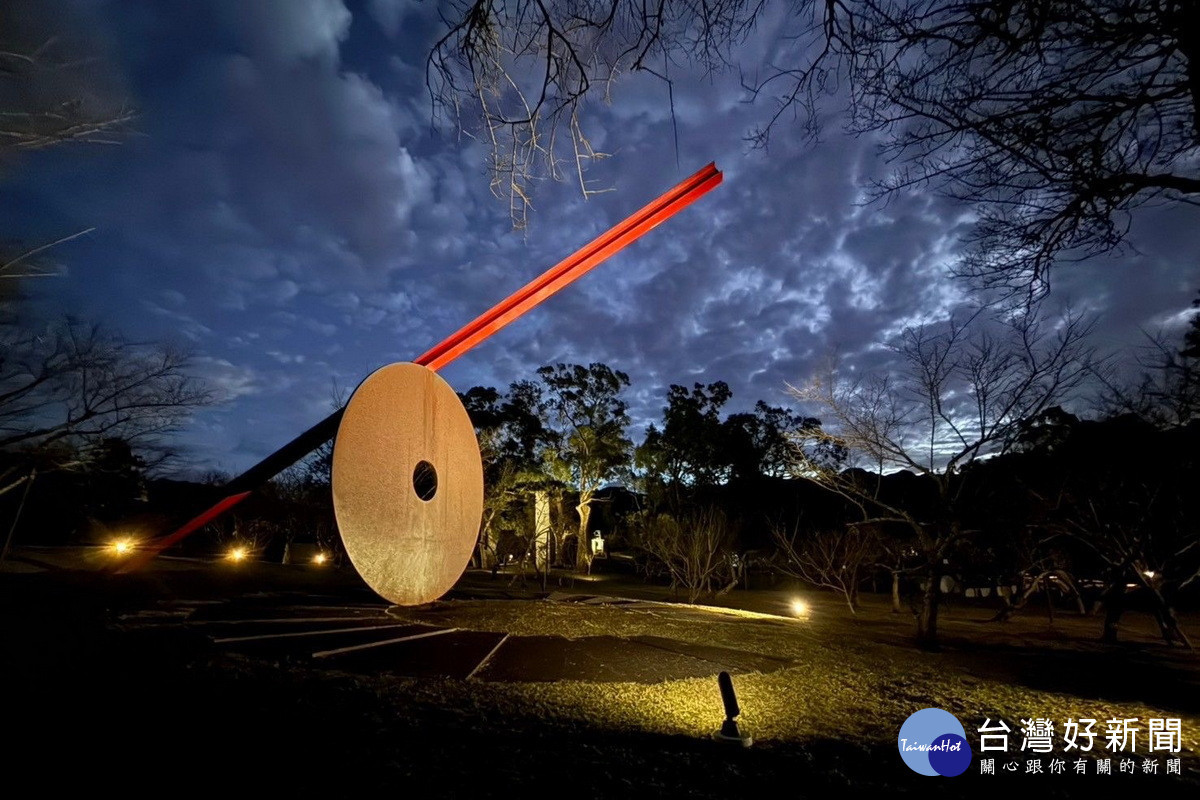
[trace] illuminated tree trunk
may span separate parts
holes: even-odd
[[[892,579],[891,598],[892,596],[892,613],[901,613],[900,574],[898,570],[893,570],[891,575]]]
[[[590,496],[585,499],[582,497],[576,508],[580,521],[577,537],[576,568],[577,572],[586,573],[590,566],[590,553],[588,533],[588,528],[590,516]]]
[[[479,568],[492,570],[494,575],[498,566],[492,532],[492,525],[496,510],[490,510],[481,527],[476,552]]]
[[[534,523],[535,539],[534,543],[535,559],[535,565],[539,572],[545,572],[549,567],[551,527],[549,494],[544,489],[534,492]]]
[[[553,540],[554,552],[552,558],[554,565],[563,567],[567,566],[563,561],[566,540],[569,534],[569,530],[567,526],[568,515],[565,509],[565,499],[563,491],[560,489],[555,492],[554,499],[553,532]]]

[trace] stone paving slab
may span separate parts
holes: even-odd
[[[781,669],[789,662],[726,648],[691,645],[657,637],[639,637],[632,639],[604,636],[569,639],[553,636],[510,637],[476,676],[483,680],[541,682],[572,680],[595,682],[623,682],[654,683],[677,679],[707,677],[722,671],[743,672]]]
[[[704,677],[718,672],[711,663],[684,655],[671,653],[615,637],[601,636],[573,639],[551,636],[511,637],[478,675],[481,680],[503,682],[507,681],[544,682],[567,680],[599,682],[628,682],[651,683],[674,678]]]
[[[466,679],[506,635],[500,633],[473,631],[456,631],[411,641],[388,644],[322,659],[331,668],[356,672],[387,673],[405,677],[422,678],[443,678]]]
[[[172,606],[171,616],[133,621],[133,627],[140,630],[163,630],[180,626],[204,633],[216,648],[256,657],[279,658],[331,669],[419,678],[477,679],[492,682],[546,682],[561,681],[658,683],[663,681],[714,676],[721,671],[736,673],[771,671],[791,666],[787,660],[714,645],[689,643],[658,636],[612,637],[511,636],[505,633],[462,630],[399,620],[387,614],[385,605],[335,603],[333,598],[265,593],[237,597],[223,602]],[[663,603],[573,592],[553,592],[548,599],[556,602],[618,606],[636,613],[647,610],[676,619],[713,620],[712,611]],[[175,612],[187,610],[182,619]]]
[[[188,617],[192,620],[220,620],[272,618],[315,617],[382,617],[388,607],[382,603],[375,606],[365,606],[338,604],[305,603],[301,604],[281,603],[277,600],[273,601],[269,598],[249,600],[241,600],[218,604],[207,604],[196,607]]]
[[[640,644],[699,659],[718,665],[727,672],[770,672],[790,666],[793,662],[786,659],[719,646],[695,644],[657,636],[638,636],[630,640]]]
[[[246,634],[242,630],[222,631],[220,636],[212,637],[215,645],[229,650],[256,655],[311,657],[312,653],[355,645],[384,641],[431,631],[439,629],[429,626],[409,624],[384,623],[368,626],[333,627],[282,632],[277,630],[262,635]]]

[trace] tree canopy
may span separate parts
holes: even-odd
[[[733,394],[723,380],[705,386],[697,382],[690,391],[682,385],[670,385],[667,394],[667,405],[663,410],[663,426],[661,430],[652,424],[648,430],[644,443],[638,450],[639,465],[665,480],[678,484],[702,485],[715,483],[723,476],[727,462],[724,450],[720,409]]]

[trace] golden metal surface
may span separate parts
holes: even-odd
[[[414,363],[397,363],[379,369],[362,382],[351,397],[335,439],[332,464],[332,486],[335,513],[342,541],[356,570],[376,593],[396,604],[410,606],[433,601],[449,590],[465,570],[477,537],[483,506],[482,464],[473,425],[453,389],[433,371]],[[430,499],[422,500],[414,486],[414,472],[421,461],[430,463],[436,473],[436,487]],[[421,473],[417,484],[428,495],[429,476]]]

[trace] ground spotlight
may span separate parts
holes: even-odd
[[[790,606],[791,612],[796,616],[804,616],[808,614],[810,608],[807,602],[800,598],[796,598],[791,601]]]
[[[238,546],[230,549],[227,553],[226,557],[229,561],[236,562],[240,562],[246,560],[248,557],[248,550],[244,547]]]
[[[111,553],[118,556],[124,556],[130,554],[134,549],[134,541],[128,538],[122,538],[111,542],[108,548]]]
[[[721,671],[718,676],[718,683],[721,695],[725,715],[725,719],[721,727],[713,736],[718,740],[737,744],[743,747],[749,747],[753,742],[752,737],[743,734],[739,729],[737,718],[741,713],[734,689],[731,677],[727,671]]]
[[[323,552],[319,552],[313,556],[312,563],[319,566],[327,563],[328,559],[327,555]]]

